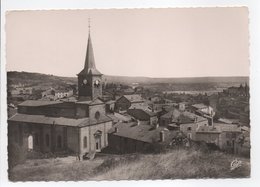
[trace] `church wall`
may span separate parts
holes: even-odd
[[[78,152],[78,147],[79,139],[78,128],[74,127],[67,127],[67,143],[68,149],[76,153]]]
[[[86,117],[88,117],[88,112],[89,114],[88,109],[89,111],[88,106],[89,105],[77,105],[76,112],[77,117],[83,117],[81,118]]]
[[[98,131],[101,131],[101,149],[107,146],[108,146],[108,141],[107,132],[112,126],[112,121],[108,121],[110,122],[107,122],[91,126],[89,126],[89,144],[90,150],[88,151],[95,151],[96,149],[96,142],[94,134]]]
[[[64,137],[63,128],[65,127],[61,126],[55,126],[55,133],[54,140],[52,140],[56,142],[55,151],[60,151],[64,150],[65,146],[64,148]],[[60,139],[60,140],[57,139],[61,138]]]
[[[8,123],[8,144],[16,144],[22,147],[26,150],[27,148],[27,144],[25,136],[26,132],[26,124],[20,122],[18,123]]]
[[[88,126],[86,127],[80,128],[80,153],[84,155],[85,153],[89,152],[91,144],[90,139],[89,128]],[[84,144],[84,137],[88,138],[87,139],[86,146]]]
[[[51,137],[51,130],[50,126],[44,126],[43,131],[43,140],[44,138],[43,145],[43,152],[50,152],[51,150],[51,144],[52,146]],[[49,140],[45,140],[48,138],[47,135],[48,137],[49,135]],[[48,143],[47,141],[49,141],[49,145]]]
[[[89,106],[89,117],[91,118],[95,118],[95,115],[98,110],[100,114],[101,115],[105,115],[105,104],[100,104],[102,105],[97,105]]]

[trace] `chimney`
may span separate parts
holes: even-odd
[[[119,132],[118,131],[118,127],[115,127],[115,133]]]
[[[160,142],[164,142],[165,138],[165,136],[164,131],[161,131],[160,134]]]

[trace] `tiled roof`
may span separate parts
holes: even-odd
[[[195,117],[197,122],[208,120],[207,119],[203,117],[187,111],[185,111],[181,113],[183,114],[183,115],[190,118],[191,119],[195,119]]]
[[[87,122],[84,122],[78,125],[81,127],[92,125],[111,121],[113,120],[109,117],[105,115],[100,115],[101,116],[97,119],[95,118],[89,118]]]
[[[147,110],[139,109],[129,109],[128,111],[128,115],[129,114],[134,117],[136,118],[140,118],[142,119],[146,117],[148,115],[150,117],[156,116],[157,114],[153,112]]]
[[[108,116],[103,115],[102,114],[98,120],[94,118],[95,119],[83,118],[75,119],[75,118],[55,117],[51,117],[43,115],[34,115],[22,114],[18,113],[7,120],[10,122],[18,122],[31,123],[36,125],[39,124],[43,124],[50,125],[54,123],[56,125],[70,126],[77,127],[82,127],[92,125],[99,123],[105,122],[112,121]]]
[[[114,100],[110,100],[105,102],[107,104],[112,104],[116,102]]]
[[[175,137],[181,132],[177,131],[169,131],[169,130],[162,127],[155,128],[151,126],[147,125],[138,125],[134,122],[131,123],[119,123],[109,130],[108,133],[112,134],[117,136],[124,137],[132,139],[137,140],[144,142],[151,143],[160,142],[160,132],[163,131],[165,136],[165,141],[161,143],[170,143],[174,137]],[[115,127],[119,128],[118,129],[118,132],[115,132]]]
[[[208,108],[207,107],[207,106],[201,103],[200,104],[196,104],[192,105],[194,107],[198,109]]]
[[[113,122],[117,122],[115,123],[119,122],[119,119],[113,114],[107,114],[107,116],[111,118],[113,121]]]
[[[92,100],[88,101],[80,101],[76,103],[81,104],[95,105],[104,104],[104,102],[97,98],[97,99]]]
[[[144,101],[142,97],[141,96],[136,94],[131,94],[133,95],[124,95],[125,99],[126,98],[131,102],[143,102]]]
[[[176,109],[174,109],[161,116],[161,118],[176,118],[180,116],[181,112],[178,110]]]
[[[201,126],[197,129],[196,133],[221,133],[221,132],[220,128],[216,127],[208,126]]]
[[[127,114],[123,115],[118,113],[114,113],[114,115],[119,121],[123,121],[128,122],[126,121],[131,121],[132,117],[131,116]]]
[[[59,104],[63,102],[59,101],[55,101],[39,100],[27,100],[22,103],[18,105],[21,106],[44,106],[48,105]]]
[[[136,104],[129,107],[129,109],[135,109],[148,110],[148,111],[152,109],[151,108],[147,103],[136,103]]]
[[[186,111],[182,112],[177,109],[175,109],[161,116],[161,118],[171,118],[172,120],[172,122],[177,122],[181,124],[190,123],[194,123],[196,117],[196,121],[198,122],[208,120],[203,117],[197,115],[193,113]]]
[[[222,130],[220,131],[227,132],[241,132],[241,128],[239,127],[237,126],[239,125],[233,124],[218,123],[214,123],[214,127],[218,127]]]

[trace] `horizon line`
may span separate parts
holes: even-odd
[[[243,75],[222,75],[206,76],[195,76],[173,77],[154,77],[146,76],[142,76],[136,75],[138,76],[121,75],[114,75],[108,74],[104,74],[102,75],[109,76],[125,77],[138,78],[136,77],[142,78],[159,79],[175,78],[179,79],[177,78],[217,78],[234,77],[245,77],[250,78],[250,74],[249,76]],[[23,73],[21,72],[28,73],[35,73],[48,75],[60,77],[66,77],[73,78],[78,76],[68,76],[52,74],[36,72],[22,71],[12,70],[10,71],[6,71],[7,73],[10,72],[18,72]]]

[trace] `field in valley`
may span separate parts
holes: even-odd
[[[157,179],[176,179],[199,178],[241,178],[250,177],[250,162],[248,158],[237,157],[234,155],[230,155],[220,152],[216,152],[206,153],[201,151],[187,150],[176,150],[165,153],[157,154],[146,154],[116,155],[97,156],[94,160],[77,161],[75,157],[27,160],[24,164],[17,165],[9,171],[9,179],[12,181],[68,181],[101,180],[134,180]],[[242,165],[234,170],[230,170],[230,164],[235,159],[242,161]]]

